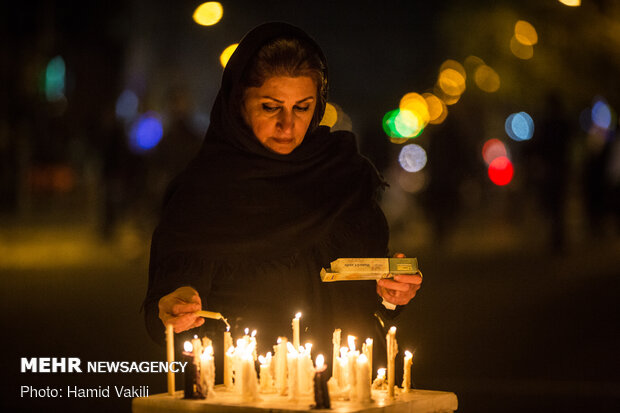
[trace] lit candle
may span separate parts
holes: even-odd
[[[333,347],[332,372],[332,376],[337,383],[340,383],[342,379],[340,377],[341,373],[339,367],[338,359],[341,342],[341,329],[335,329],[333,333],[332,339]]]
[[[233,385],[232,378],[232,354],[234,351],[233,341],[228,327],[224,334],[224,343],[223,347],[224,355],[224,381],[224,385],[227,390],[231,390]]]
[[[272,357],[271,352],[268,352],[266,356],[258,355],[258,359],[260,363],[260,378],[259,376],[260,384],[260,390],[265,393],[272,392],[273,388],[273,382],[271,372],[271,363]]]
[[[369,379],[370,375],[368,370],[370,369],[368,359],[365,354],[361,354],[357,359],[356,383],[357,391],[356,390],[357,401],[364,403],[371,402],[371,383]]]
[[[347,358],[348,348],[343,346],[340,350],[340,357],[338,358],[340,374],[340,379],[339,386],[341,391],[346,391],[349,380],[348,373],[348,356]]]
[[[387,357],[388,363],[387,375],[388,389],[388,395],[390,398],[394,398],[395,374],[395,358],[398,351],[397,341],[395,337],[396,327],[391,327],[386,336]]]
[[[366,341],[363,346],[363,354],[366,355],[368,361],[369,369],[368,368],[369,374],[369,378],[370,382],[372,382],[373,360],[373,339],[367,337]]]
[[[184,398],[189,399],[199,399],[204,398],[204,394],[201,391],[202,387],[200,384],[200,374],[199,376],[200,363],[196,364],[196,358],[194,353],[196,348],[192,343],[195,340],[184,342],[184,348],[183,357],[186,364],[184,379],[185,379],[184,388]]]
[[[170,367],[174,361],[174,328],[172,324],[168,324],[166,327],[166,336],[167,354],[168,370],[167,377],[168,395],[174,395],[175,391],[175,377],[174,373]]]
[[[201,384],[204,390],[205,395],[212,394],[214,387],[215,376],[215,372],[213,352],[213,346],[209,343],[205,348],[201,356],[200,374],[201,378]],[[203,337],[203,344],[205,340]],[[206,339],[210,342],[212,340]]]
[[[285,395],[287,391],[287,348],[288,342],[285,337],[278,337],[277,344],[274,348],[275,352],[274,358],[275,368],[275,375],[276,389],[279,395]]]
[[[294,316],[296,317],[292,320],[293,340],[293,345],[297,351],[298,349],[299,351],[300,341],[300,324],[301,312],[299,312]]]
[[[297,351],[291,343],[287,343],[288,347],[287,359],[288,377],[288,392],[290,401],[297,401],[299,397],[299,389],[298,370],[298,366],[299,356]]]
[[[404,359],[403,380],[402,386],[404,392],[410,392],[411,388],[411,371],[412,365],[413,355],[410,351],[405,351]]]
[[[242,358],[242,383],[241,387],[242,399],[247,402],[254,401],[258,400],[258,385],[255,367],[254,366],[254,360],[250,351],[246,351]]]
[[[324,364],[324,358],[322,354],[318,354],[316,361],[316,365],[314,379],[314,385],[315,409],[330,409],[331,405],[325,372],[327,367]]]
[[[384,368],[379,368],[377,372],[377,376],[373,382],[372,384],[372,388],[380,390],[380,389],[384,389],[385,385],[386,369]]]
[[[349,398],[352,402],[357,400],[357,389],[358,391],[357,382],[357,360],[359,356],[359,352],[355,350],[355,341],[356,337],[349,335],[348,337],[349,351],[347,354],[348,361],[347,362],[347,380],[349,387]]]

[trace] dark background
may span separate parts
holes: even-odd
[[[331,84],[330,99],[346,112],[363,152],[375,162],[391,184],[382,201],[392,229],[391,249],[418,257],[425,276],[423,289],[406,310],[412,328],[401,337],[401,349],[415,349],[414,380],[418,388],[455,391],[462,412],[575,411],[618,411],[620,406],[618,307],[620,264],[620,157],[615,110],[620,105],[620,3],[611,0],[585,1],[581,7],[569,8],[554,0],[503,1],[379,2],[222,1],[225,16],[210,28],[196,25],[190,17],[200,1],[131,1],[121,2],[7,1],[1,5],[0,184],[0,258],[3,384],[1,403],[13,411],[130,411],[129,399],[21,399],[20,385],[38,387],[149,385],[151,394],[165,391],[164,375],[19,374],[19,357],[79,357],[83,360],[162,360],[165,352],[147,338],[139,309],[146,286],[149,244],[165,184],[192,155],[208,125],[208,115],[221,78],[220,52],[254,26],[266,21],[281,20],[301,26],[318,41],[328,58]],[[473,54],[498,71],[502,85],[496,93],[481,92],[468,74],[466,91],[441,125],[429,125],[415,141],[428,152],[427,167],[414,175],[402,171],[397,161],[401,145],[390,142],[381,125],[384,113],[397,107],[403,93],[432,91],[441,63],[449,58],[462,62]],[[129,88],[139,97],[138,114],[159,113],[165,136],[155,149],[139,152],[127,148],[133,119],[121,120],[114,114],[118,97]],[[516,174],[510,184],[496,187],[489,179],[480,153],[485,140],[500,138],[510,150]],[[530,22],[539,33],[532,60],[517,59],[508,48],[514,25],[520,19]],[[62,98],[47,99],[42,81],[47,64],[58,55],[65,61],[66,81]],[[507,115],[524,110],[534,119],[535,131],[530,142],[514,142],[503,131]],[[613,116],[608,128],[595,128],[584,117],[597,100],[606,102]]]

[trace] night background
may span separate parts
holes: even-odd
[[[146,289],[149,247],[165,187],[194,155],[209,124],[209,114],[222,75],[221,53],[256,25],[268,21],[286,21],[307,31],[323,47],[329,65],[333,128],[355,131],[361,152],[373,160],[390,184],[381,202],[391,227],[391,249],[417,258],[425,275],[423,287],[405,310],[412,323],[408,339],[415,348],[413,380],[418,388],[456,392],[461,412],[583,411],[620,412],[620,341],[618,307],[620,264],[620,145],[617,112],[620,105],[620,1],[586,0],[572,8],[557,0],[491,1],[221,1],[224,16],[215,25],[201,26],[191,18],[201,1],[3,1],[0,52],[0,267],[2,314],[3,411],[130,411],[130,399],[20,399],[19,386],[60,386],[149,385],[151,394],[165,392],[166,378],[156,374],[20,374],[20,357],[79,357],[83,360],[163,360],[166,352],[147,337],[140,308]],[[428,105],[403,106],[403,95],[414,92]]]

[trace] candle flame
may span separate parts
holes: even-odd
[[[316,369],[318,370],[322,368],[324,364],[324,356],[321,354],[319,354],[316,359]]]
[[[346,347],[341,347],[340,352],[340,357],[344,358],[344,356],[345,358],[348,352],[348,348]]]
[[[291,342],[287,342],[287,349],[289,353],[297,353],[297,351],[294,346]]]
[[[367,338],[366,341],[366,343],[368,346],[373,344],[373,339],[371,338]]]
[[[282,338],[280,337],[278,337],[277,342],[277,344],[281,344],[282,342]]]
[[[189,341],[185,341],[184,344],[184,351],[188,352],[192,352],[193,350],[193,346],[191,342]]]
[[[255,337],[257,333],[257,330],[253,330],[251,334],[251,337]]]
[[[302,314],[303,313],[300,312],[296,313],[295,317],[296,319],[300,319],[302,315]]]
[[[244,333],[246,335],[250,334],[249,333],[249,328],[245,328]]]
[[[194,339],[198,339],[198,336],[196,335],[194,335]]]
[[[412,358],[413,356],[413,355],[410,351],[406,350],[405,352],[405,356],[406,360],[408,358]]]
[[[305,344],[305,349],[309,351],[310,351],[312,347],[312,343],[309,343],[309,342]]]
[[[356,350],[355,345],[356,336],[348,335],[348,342],[349,348],[351,351],[355,351]]]
[[[357,362],[359,364],[368,363],[368,359],[366,355],[362,354],[358,357]]]
[[[269,352],[266,354],[266,358],[269,360],[271,360],[272,356],[272,354],[273,353]]]
[[[228,333],[230,331],[230,327],[231,326],[227,325],[226,330]]]
[[[379,368],[377,371],[377,377],[384,378],[385,378],[386,370],[385,368]]]
[[[394,326],[392,326],[389,331],[391,334],[395,334],[396,330],[396,327]]]
[[[265,357],[263,355],[259,355],[258,358],[260,364],[262,365],[266,365],[266,361],[267,361]]]

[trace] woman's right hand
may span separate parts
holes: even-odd
[[[175,333],[179,333],[201,325],[205,322],[203,318],[195,314],[196,311],[202,310],[202,306],[200,297],[197,291],[193,288],[188,286],[184,286],[167,295],[163,296],[159,301],[158,305],[159,309],[159,317],[165,326],[172,323]]]

